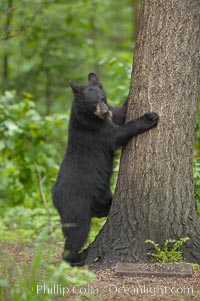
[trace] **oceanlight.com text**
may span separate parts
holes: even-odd
[[[128,286],[110,285],[103,287],[98,287],[91,285],[79,286],[81,285],[74,285],[73,287],[69,287],[58,284],[53,284],[49,285],[45,284],[38,284],[36,288],[37,290],[37,294],[60,295],[65,296],[70,294],[74,294],[78,295],[83,294],[100,295],[98,294],[105,293],[115,295],[149,295],[153,296],[158,295],[177,295],[182,294],[189,295],[193,295],[194,291],[192,287],[178,286],[180,287],[166,286],[160,286],[162,285],[157,286],[143,285],[133,286],[135,285]]]

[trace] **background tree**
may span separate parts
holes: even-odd
[[[63,106],[69,107],[71,102],[71,91],[68,87],[68,80],[73,79],[79,81],[85,81],[85,74],[91,71],[96,71],[108,84],[111,99],[114,95],[115,101],[120,101],[122,93],[127,93],[124,88],[128,83],[130,72],[130,65],[132,61],[133,33],[135,25],[132,21],[132,11],[134,7],[131,0],[125,0],[124,3],[112,0],[73,1],[57,0],[36,0],[30,1],[6,0],[0,3],[0,26],[2,30],[0,34],[0,67],[3,83],[0,87],[0,91],[15,89],[20,96],[25,92],[31,93],[34,97],[40,112],[47,114],[62,110]],[[108,79],[115,74],[112,82]]]
[[[106,224],[92,245],[88,249],[88,262],[100,256],[104,263],[120,260],[133,261],[145,258],[148,250],[144,242],[148,238],[162,245],[165,240],[171,238],[175,239],[188,236],[190,240],[184,249],[184,255],[187,260],[200,263],[200,221],[197,214],[194,196],[192,168],[194,124],[197,102],[197,91],[199,64],[200,35],[199,30],[199,15],[200,9],[198,0],[191,1],[187,0],[173,1],[143,0],[135,52],[135,62],[132,78],[127,120],[137,117],[148,111],[156,111],[160,116],[159,127],[132,140],[123,151],[118,181],[112,207]]]

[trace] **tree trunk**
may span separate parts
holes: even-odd
[[[160,119],[158,127],[135,138],[126,146],[122,153],[120,168],[117,186],[109,216],[105,225],[95,240],[88,248],[86,261],[89,263],[98,257],[108,265],[117,261],[131,262],[147,258],[148,247],[144,242],[147,238],[161,244],[168,238],[176,239],[183,237],[189,237],[190,239],[183,249],[184,257],[189,261],[200,263],[200,221],[197,214],[194,196],[193,173],[192,168],[194,124],[196,109],[199,59],[198,54],[200,46],[199,35],[199,15],[200,9],[199,0],[183,0],[179,1],[169,0],[144,0],[141,9],[135,53],[135,64],[132,78],[127,120],[135,118],[148,111],[155,111],[160,115]]]
[[[136,41],[136,36],[138,25],[139,11],[141,3],[141,0],[131,0],[132,6],[132,10],[133,10],[132,14],[133,18],[133,41]]]

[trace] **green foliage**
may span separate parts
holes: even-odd
[[[192,270],[195,271],[196,271],[200,270],[200,265],[195,263],[190,264],[192,265]]]
[[[108,55],[110,54],[105,54],[102,58],[102,59],[99,63],[100,67],[102,65],[104,70],[108,70],[108,74],[105,79],[105,89],[109,92],[108,94],[109,100],[113,105],[120,106],[126,99],[128,95],[129,91],[130,79],[132,67],[133,60],[132,59],[132,54],[119,54],[114,56]]]
[[[0,299],[2,301],[7,300],[18,301],[49,300],[47,301],[57,300],[60,295],[62,296],[62,288],[68,288],[70,293],[74,286],[82,286],[92,282],[95,280],[95,274],[86,269],[73,268],[69,266],[69,264],[63,262],[57,266],[49,263],[50,257],[48,251],[45,254],[45,245],[47,241],[47,233],[43,231],[39,239],[35,244],[33,258],[30,265],[27,260],[22,264],[17,264],[11,259],[10,266],[0,266],[1,275],[0,276],[0,288],[1,292]],[[58,285],[61,289],[61,294],[52,293],[48,294],[48,289],[51,289],[54,285]],[[67,298],[68,291],[65,289],[65,298]]]
[[[85,246],[83,247],[86,248],[93,240],[94,242],[94,240],[96,236],[104,225],[106,221],[106,218],[98,218],[94,217],[96,218],[92,218],[91,228],[88,239],[87,238],[87,242]]]
[[[152,256],[152,257],[156,262],[167,263],[173,262],[174,263],[180,262],[183,258],[182,257],[182,253],[179,251],[178,250],[181,246],[189,240],[188,236],[183,238],[180,238],[178,241],[170,239],[165,242],[162,249],[158,244],[151,240],[146,240],[145,243],[149,243],[154,246],[155,250],[155,253],[149,253],[147,254]]]
[[[58,168],[57,162],[63,154],[63,148],[62,143],[64,139],[64,134],[66,130],[68,115],[60,115],[56,114],[44,117],[39,114],[35,107],[35,103],[30,99],[31,95],[25,95],[24,99],[18,101],[14,92],[7,92],[0,97],[0,135],[2,138],[0,144],[1,153],[0,154],[0,175],[1,179],[0,186],[0,198],[1,206],[5,207],[22,204],[27,207],[33,208],[41,205],[41,193],[39,189],[39,182],[43,181],[43,187],[46,198],[50,200],[50,193],[53,181],[56,176]],[[60,152],[56,141],[60,142]],[[57,138],[59,132],[59,140]]]
[[[51,193],[52,186],[57,174],[60,162],[65,149],[66,139],[66,130],[68,118],[68,114],[54,114],[50,116],[42,116],[37,110],[30,94],[25,94],[23,99],[18,100],[16,93],[7,91],[4,95],[0,96],[0,135],[2,138],[0,142],[0,175],[1,179],[0,184],[0,200],[3,216],[0,222],[0,229],[1,238],[10,241],[29,241],[35,237],[46,226],[51,222],[54,230],[53,234],[60,238],[61,236],[61,230],[57,231],[59,222],[59,217],[56,210],[52,208]],[[46,204],[44,209],[44,200]]]
[[[86,75],[91,71],[95,71],[104,79],[108,79],[115,91],[116,83],[120,84],[119,79],[124,80],[124,64],[131,60],[132,62],[132,50],[134,43],[132,37],[134,24],[132,20],[132,3],[128,0],[122,2],[111,0],[98,0],[86,1],[80,0],[74,1],[70,0],[66,1],[62,0],[45,0],[23,1],[15,0],[10,6],[10,0],[5,0],[0,6],[0,26],[2,29],[0,36],[2,48],[0,46],[0,70],[4,70],[2,72],[3,84],[1,88],[1,93],[6,89],[17,89],[20,95],[25,91],[32,93],[37,101],[39,111],[48,113],[57,110],[62,110],[63,105],[70,104],[71,93],[66,83],[71,79],[85,82]],[[130,82],[126,82],[126,92]],[[113,78],[114,69],[118,71]],[[7,64],[4,63],[6,59]]]
[[[30,242],[37,237],[39,233],[49,226],[49,219],[45,208],[41,207],[35,208],[27,208],[23,206],[18,206],[9,208],[7,208],[4,213],[0,221],[0,241],[15,242]],[[51,218],[51,222],[53,226],[51,237],[53,239],[62,240],[62,234],[60,224],[60,220],[57,211],[53,208],[49,208]]]

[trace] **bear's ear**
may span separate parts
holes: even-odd
[[[89,72],[88,77],[89,82],[99,82],[99,80],[98,76],[94,73],[90,73]]]
[[[75,94],[79,94],[83,91],[84,87],[70,80],[69,83],[72,89]]]

